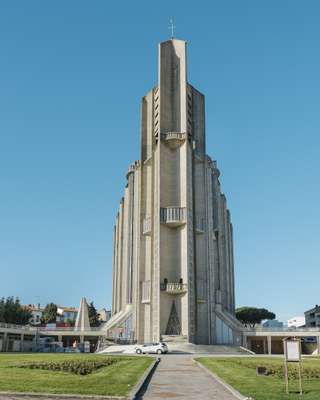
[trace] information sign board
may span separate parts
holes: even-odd
[[[287,361],[292,362],[299,362],[300,360],[300,341],[294,340],[288,340],[284,342],[286,346],[286,352],[285,350],[286,359]]]

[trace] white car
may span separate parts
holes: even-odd
[[[158,342],[156,343],[148,343],[141,345],[139,345],[135,347],[135,351],[137,354],[154,353],[159,354],[168,353],[168,348],[165,342]]]

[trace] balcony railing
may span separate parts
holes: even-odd
[[[22,330],[32,332],[51,332],[55,331],[66,332],[81,332],[81,330],[79,330],[74,327],[68,327],[46,326],[40,326],[20,325],[14,324],[0,323],[0,330],[2,329],[6,329],[14,331],[17,330]],[[101,327],[92,327],[87,329],[87,331],[99,331],[103,328]]]
[[[203,215],[197,215],[195,219],[195,228],[197,233],[204,233],[205,229],[205,219]]]
[[[249,327],[243,327],[243,330],[246,331],[267,332],[304,332],[308,333],[316,332],[320,332],[320,327],[267,327],[257,326],[253,328]]]
[[[57,331],[66,332],[73,332],[90,331],[101,331],[102,329],[102,327],[91,327],[83,330],[75,328],[76,327],[39,327],[39,331],[42,332],[48,332]]]
[[[175,227],[180,226],[186,223],[186,208],[184,207],[165,207],[160,209],[160,219],[161,223],[164,223],[170,226]]]
[[[28,325],[20,325],[14,324],[2,323],[1,321],[0,326],[0,328],[10,329],[17,330],[35,331],[37,331],[37,327],[35,327]]]
[[[164,291],[169,294],[182,294],[186,292],[187,290],[187,284],[181,283],[175,283],[169,282],[171,283],[161,283],[160,286],[160,290],[163,291]]]
[[[161,134],[161,138],[169,147],[173,149],[177,148],[185,141],[186,137],[186,133],[184,132],[166,132],[168,133],[163,133]]]
[[[144,236],[145,235],[150,235],[151,231],[152,223],[151,217],[149,216],[148,216],[143,219],[142,228]]]

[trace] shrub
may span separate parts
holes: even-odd
[[[98,361],[93,361],[89,360],[85,361],[79,360],[74,360],[58,362],[38,362],[26,363],[15,365],[21,368],[38,369],[45,370],[58,371],[76,374],[81,375],[86,375],[91,373],[99,369],[113,364],[119,361],[116,359],[110,358],[106,358]]]
[[[256,360],[253,363],[252,360],[245,360],[239,359],[237,360],[232,360],[232,363],[237,364],[237,365],[255,370],[257,366],[265,367],[267,371],[266,370],[266,375],[274,376],[282,379],[284,376],[284,363],[275,363],[271,361],[267,361],[263,360],[261,362]],[[307,379],[311,379],[320,378],[320,367],[313,367],[305,365],[302,365],[303,377]],[[293,380],[298,379],[299,375],[298,374],[298,366],[294,363],[288,363],[288,377]]]

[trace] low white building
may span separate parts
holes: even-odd
[[[311,309],[304,312],[306,327],[320,327],[320,307],[319,305],[315,305],[315,307]]]
[[[107,322],[111,317],[111,310],[107,310],[104,308],[103,308],[98,311],[99,319],[102,322]]]
[[[305,317],[303,316],[295,316],[287,321],[287,324],[289,328],[291,327],[295,327],[297,328],[306,326],[305,325]]]
[[[78,309],[74,307],[69,307],[57,305],[57,312],[56,323],[62,323],[75,322],[77,317]],[[41,319],[44,311],[44,307],[41,307],[40,304],[34,305],[35,304],[30,304],[26,306],[25,307],[31,312],[32,316],[30,320],[29,319],[30,324],[35,325],[40,325],[41,323]]]
[[[41,323],[41,319],[43,312],[44,308],[41,307],[40,304],[35,305],[31,304],[30,304],[25,307],[31,312],[32,316],[29,321],[31,325],[40,325]]]
[[[64,322],[75,321],[77,317],[78,311],[78,309],[74,307],[71,307],[57,306],[57,322]]]

